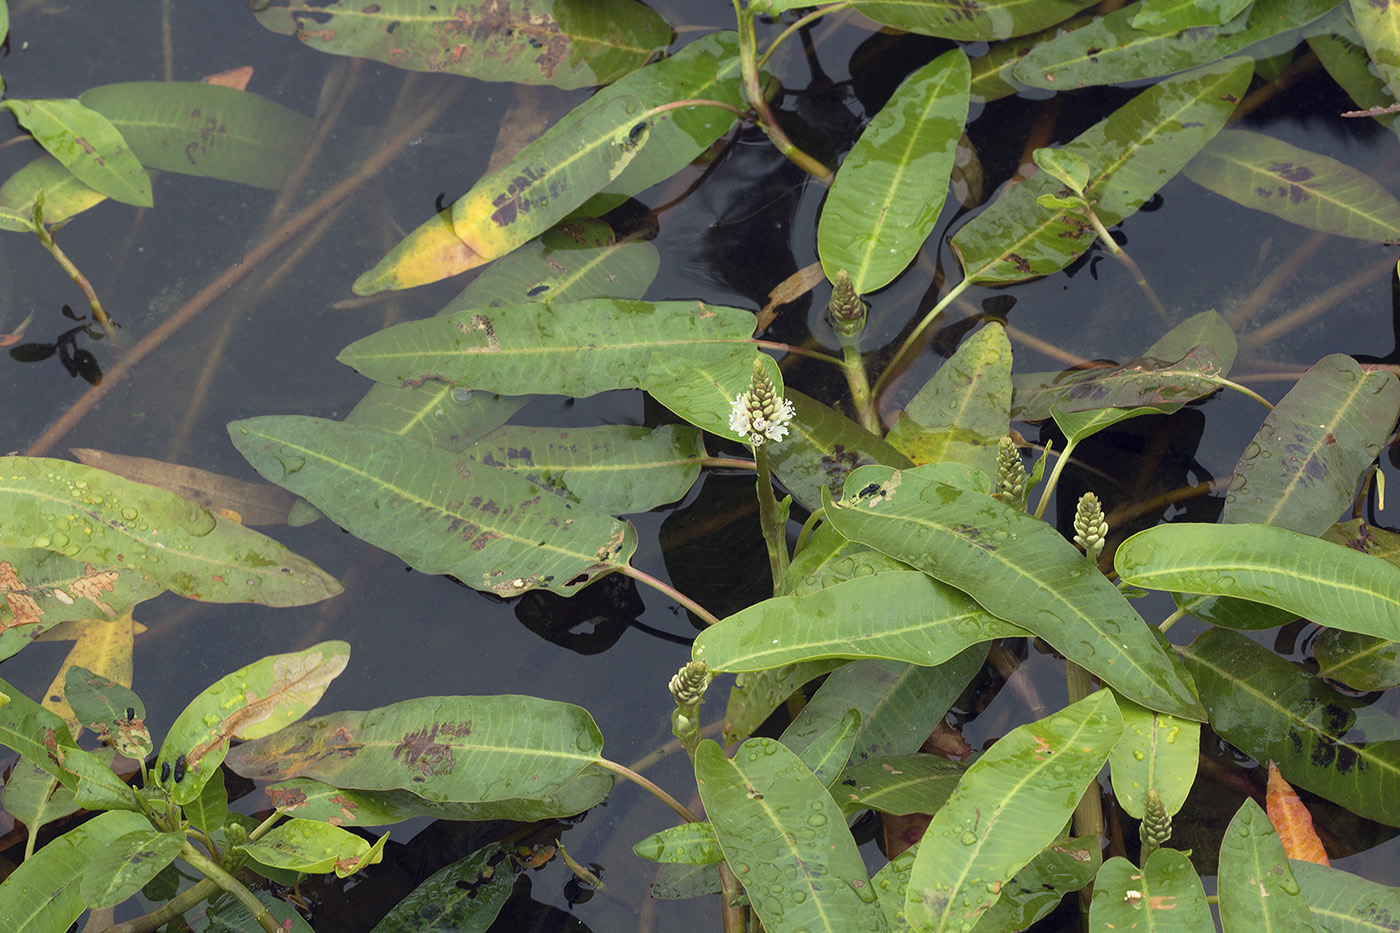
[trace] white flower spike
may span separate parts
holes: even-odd
[[[736,396],[731,410],[729,422],[731,430],[742,436],[755,447],[759,447],[766,441],[780,442],[788,433],[788,425],[796,414],[792,402],[780,397],[759,360],[754,362],[753,379],[749,390]]]

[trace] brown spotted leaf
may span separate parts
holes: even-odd
[[[302,717],[319,699],[332,680],[344,670],[349,658],[349,644],[331,640],[297,652],[265,657],[220,679],[197,696],[175,720],[162,746],[157,765],[164,784],[178,804],[193,801],[224,758],[230,739],[254,739],[273,733]],[[169,781],[164,779],[168,767]]]
[[[1105,409],[1180,404],[1206,396],[1217,390],[1223,373],[1215,348],[1198,344],[1180,359],[1166,360],[1144,356],[1116,366],[1074,370],[1058,374],[1028,374],[1014,379],[1017,389],[1013,414],[1020,420],[1037,421],[1050,417],[1052,407],[1067,413]]]
[[[430,801],[466,803],[539,798],[555,794],[599,760],[604,739],[590,715],[578,706],[527,696],[451,696],[416,698],[369,711],[343,711],[308,720],[231,750],[226,762],[236,772],[252,779],[278,781],[305,776],[339,788],[379,791],[406,789]]]

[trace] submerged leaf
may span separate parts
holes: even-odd
[[[1060,22],[1090,4],[1092,0],[984,0],[976,3],[945,3],[922,0],[853,0],[852,5],[861,13],[882,24],[916,33],[964,41],[1004,39],[1036,31]],[[808,4],[786,4],[786,6],[804,6]]]

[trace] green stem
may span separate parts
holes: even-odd
[[[1166,309],[1146,279],[1139,266],[1114,240],[1090,206],[1086,204],[1083,210],[1100,239],[1116,259],[1127,268],[1134,277],[1136,283],[1146,296],[1161,319],[1170,325],[1170,317]]]
[[[277,921],[262,902],[258,900],[248,888],[218,865],[202,855],[187,841],[182,847],[180,855],[188,863],[215,884],[235,898],[247,909],[266,933],[284,933]]]
[[[738,28],[743,91],[746,99],[758,118],[758,125],[776,148],[789,160],[825,184],[829,184],[832,176],[830,169],[795,145],[780,127],[769,105],[760,82],[753,12],[739,7],[738,0],[734,0]]]
[[[1076,835],[1090,836],[1096,839],[1104,835],[1104,818],[1098,780],[1094,779],[1089,784],[1074,811],[1073,824]],[[1066,671],[1069,703],[1074,703],[1089,696],[1092,691],[1092,676],[1088,670],[1073,662],[1066,661]],[[1089,894],[1081,891],[1080,896],[1082,906],[1087,915]]]
[[[874,403],[863,358],[853,341],[843,345],[843,353],[845,360],[844,370],[855,410],[862,426],[877,436],[881,435],[882,429]]]
[[[754,447],[757,470],[756,486],[761,524],[768,548],[774,595],[782,594],[785,574],[789,561],[785,531],[786,523],[778,504],[773,489],[766,445],[760,444]]]
[[[731,112],[742,120],[749,120],[751,115],[747,112],[726,102],[714,99],[698,98],[693,98],[670,102],[650,109],[641,114],[638,120],[649,121],[655,117],[674,110],[703,106],[713,107]]]
[[[1055,490],[1059,477],[1069,460],[1071,455],[1077,444],[1075,439],[1069,438],[1064,449],[1059,453],[1058,458],[1043,488],[1034,514],[1036,518],[1043,518],[1051,496]]]
[[[665,594],[679,603],[699,617],[707,625],[713,625],[718,623],[719,619],[707,610],[672,586],[653,576],[630,565],[624,564],[617,567],[618,572],[630,577]]]
[[[701,822],[700,818],[692,812],[663,789],[642,775],[619,763],[600,758],[597,762],[598,765],[638,785],[658,798],[688,822]]]
[[[882,374],[875,384],[872,391],[873,398],[878,401],[889,380],[900,372],[906,356],[927,328],[950,303],[972,284],[971,280],[964,279],[951,289],[924,317],[899,347]]]
[[[220,889],[218,884],[208,878],[204,878],[151,912],[140,917],[107,927],[102,933],[150,933],[181,917],[191,909],[214,894]]]
[[[703,467],[739,469],[749,471],[757,468],[753,461],[737,458],[715,457],[697,458],[694,462]]]
[[[744,933],[747,927],[747,912],[742,903],[743,889],[727,862],[720,862],[719,869],[722,886],[722,919],[724,933]]]
[[[852,6],[850,0],[844,0],[827,6],[821,7],[805,15],[790,25],[771,42],[767,50],[757,61],[757,67],[761,69],[780,45],[798,31],[823,17],[835,12],[848,9]]]
[[[825,362],[835,366],[843,367],[847,366],[846,361],[826,353],[812,350],[799,346],[779,342],[762,340],[754,340],[751,342],[759,347],[777,350],[786,353],[796,354]]]
[[[1161,632],[1166,633],[1173,625],[1187,614],[1186,609],[1178,608],[1175,612],[1157,626]]]
[[[81,290],[88,301],[94,320],[101,326],[108,337],[115,340],[117,336],[113,323],[102,305],[89,281],[58,245],[51,230],[41,223],[36,223],[34,230],[40,242]]]
[[[810,514],[800,529],[796,544],[795,553],[799,553],[806,544],[814,530],[816,523],[825,517],[825,512],[824,508],[819,508]]]
[[[1271,412],[1275,408],[1273,404],[1259,394],[1245,386],[1223,377],[1205,377],[1224,388],[1232,389],[1258,402]]]

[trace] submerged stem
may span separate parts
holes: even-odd
[[[1057,461],[1045,483],[1040,495],[1034,515],[1037,518],[1042,518],[1047,508],[1049,499],[1054,491],[1061,473],[1068,462],[1073,451],[1077,445],[1076,439],[1068,438],[1065,448],[1059,453]]]

